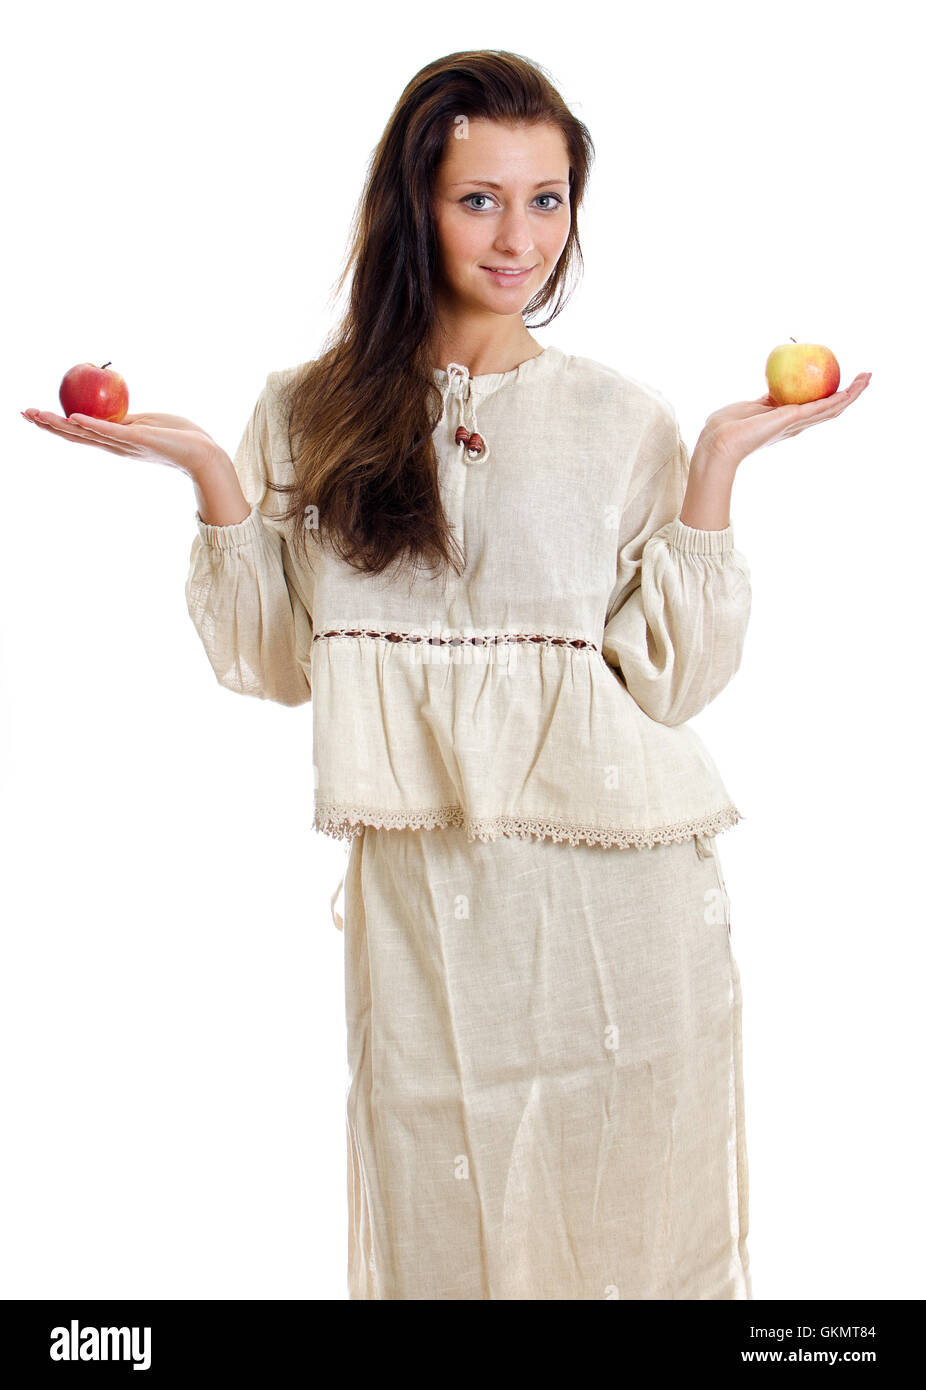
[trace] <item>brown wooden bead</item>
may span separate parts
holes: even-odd
[[[484,441],[478,433],[472,433],[469,437],[469,441],[467,446],[470,451],[478,453],[482,451],[484,447]]]
[[[468,444],[471,438],[470,432],[466,430],[462,425],[457,428],[455,436],[455,441],[457,444],[463,442]]]

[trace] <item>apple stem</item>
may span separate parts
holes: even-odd
[[[103,364],[103,366],[100,370],[105,370],[105,368],[112,364],[110,362],[105,363],[107,364]]]
[[[797,343],[795,342],[798,341],[794,339],[792,335],[790,341]]]

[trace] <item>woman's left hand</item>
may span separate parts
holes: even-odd
[[[794,435],[811,426],[838,416],[858,397],[867,386],[871,376],[871,372],[859,374],[848,388],[816,401],[803,404],[775,405],[769,395],[750,401],[736,403],[720,409],[708,417],[698,442],[699,450],[721,461],[733,469],[749,454],[780,439]]]

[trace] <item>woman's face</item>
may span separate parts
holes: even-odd
[[[493,121],[480,119],[461,122],[450,137],[435,181],[434,210],[441,255],[441,291],[455,311],[518,315],[553,273],[569,234],[571,215],[568,178],[569,164],[566,143],[558,127],[545,124],[513,128]],[[527,272],[516,276],[493,273],[507,269]]]

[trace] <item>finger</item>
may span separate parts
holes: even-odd
[[[73,421],[76,427],[88,442],[110,443],[126,453],[136,453],[146,445],[149,437],[147,429],[142,426],[128,426],[122,422],[116,423],[82,415],[68,416],[68,425]]]
[[[830,405],[837,403],[844,403],[860,393],[867,383],[866,374],[861,374],[845,387],[818,403]]]
[[[65,417],[68,424],[76,424],[84,428],[95,430],[104,433],[111,433],[115,430],[120,430],[124,427],[121,422],[118,423],[79,413],[73,413]]]
[[[108,443],[125,448],[138,444],[136,431],[130,434],[122,423],[101,420],[95,417],[78,414],[69,415],[63,423],[76,429],[79,437],[90,443]]]
[[[826,397],[822,397],[812,401],[797,403],[783,403],[779,406],[770,394],[756,399],[755,404],[769,405],[778,409],[785,409],[791,407],[803,412],[805,419],[815,408],[824,409],[836,400],[844,401],[854,395],[859,394],[869,382],[872,373],[860,373],[849,386]]]
[[[849,402],[857,398],[867,386],[871,374],[862,373],[854,379],[850,385],[842,390],[835,393],[830,397],[826,399],[826,404],[836,408],[836,413],[843,409]]]
[[[821,400],[794,407],[794,414],[790,423],[790,428],[785,431],[786,436],[798,433],[803,429],[836,418],[860,395],[867,385],[870,374],[861,374],[847,388]]]
[[[80,437],[78,426],[69,426],[68,421],[47,412],[34,411],[29,418],[39,427],[54,433],[59,433],[68,437],[76,438]]]
[[[95,438],[88,435],[84,436],[78,433],[71,433],[53,428],[38,422],[40,428],[59,437],[81,444],[85,447],[99,449],[124,458],[127,454],[126,450],[117,446],[108,444],[100,438]]]
[[[860,373],[849,385],[831,396],[825,399],[831,402],[838,399],[847,400],[856,396],[862,392],[867,386],[872,373]]]
[[[75,427],[85,435],[115,441],[119,436],[116,431],[121,430],[121,426],[114,426],[112,422],[105,421],[81,414],[77,413],[68,416],[65,422],[68,426]]]
[[[850,401],[855,399],[867,385],[867,374],[861,374],[847,387],[817,401],[804,403],[797,407],[796,418],[800,421],[816,422],[820,420],[827,419],[841,412]]]
[[[78,425],[68,429],[68,422],[46,412],[35,412],[29,416],[39,428],[67,439],[84,444],[88,447],[99,447],[115,454],[125,455],[125,449],[117,446],[114,440],[110,441]]]

